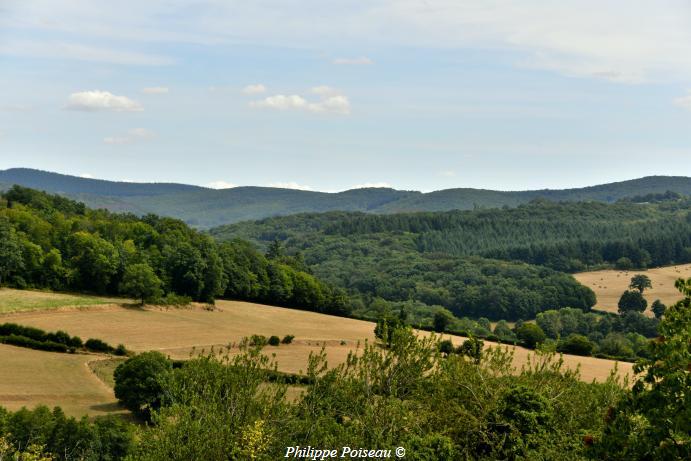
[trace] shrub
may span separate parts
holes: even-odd
[[[103,352],[108,353],[113,351],[113,349],[110,345],[99,339],[91,338],[86,341],[85,346],[86,349],[93,352]]]
[[[249,339],[249,343],[251,346],[262,347],[267,345],[268,341],[266,337],[262,335],[253,334]]]
[[[644,298],[640,291],[636,290],[626,290],[622,295],[618,303],[618,309],[620,313],[631,312],[629,311],[640,312],[644,312],[647,306],[647,302]]]
[[[173,369],[171,361],[160,352],[153,351],[140,354],[129,359],[117,367],[114,373],[115,385],[114,389],[115,395],[123,405],[138,416],[148,419],[152,411],[161,407],[164,396],[164,385]]]
[[[444,340],[439,343],[439,350],[440,352],[448,355],[454,352],[454,348],[453,344],[451,340],[447,339],[448,340]]]
[[[484,346],[484,342],[474,337],[468,339],[459,347],[457,352],[472,359],[474,363],[479,364],[481,360],[482,356],[482,351]]]
[[[586,356],[590,356],[594,348],[593,343],[585,336],[578,334],[572,334],[565,340],[560,342],[557,347],[557,351],[562,353]]]
[[[118,356],[124,356],[128,355],[128,352],[126,348],[123,344],[119,344],[115,349],[113,353]]]
[[[24,336],[16,335],[11,335],[7,336],[0,336],[0,342],[6,344],[34,349],[55,352],[68,352],[69,348],[64,344],[58,343],[51,341],[38,341]]]
[[[281,341],[281,343],[286,344],[291,344],[294,338],[295,338],[294,335],[285,335]]]
[[[268,344],[272,346],[279,346],[280,342],[280,338],[278,336],[272,335],[268,340]]]
[[[545,341],[546,337],[545,333],[538,325],[531,323],[525,323],[516,329],[516,334],[519,340],[522,341],[525,346],[529,348],[535,348],[536,345]]]

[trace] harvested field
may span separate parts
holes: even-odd
[[[111,389],[94,375],[89,368],[88,361],[100,360],[100,356],[91,355],[54,353],[21,348],[0,344],[0,405],[14,411],[25,406],[31,409],[40,404],[51,407],[60,405],[68,415],[77,416],[89,415],[94,416],[123,411],[118,405]]]
[[[645,271],[630,271],[608,270],[578,273],[573,276],[582,284],[591,288],[597,296],[596,308],[603,311],[618,312],[617,304],[623,292],[628,289],[631,278],[637,274],[647,275],[652,281],[653,288],[645,291],[644,295],[650,306],[654,300],[659,299],[668,306],[683,298],[675,288],[674,283],[679,278],[691,278],[691,264],[650,269]],[[647,312],[652,315],[649,310]]]
[[[370,322],[324,315],[309,312],[242,302],[218,301],[216,310],[210,311],[200,308],[173,309],[153,308],[142,309],[111,306],[94,309],[17,314],[12,321],[49,330],[62,329],[75,336],[100,338],[112,344],[124,343],[128,349],[136,351],[159,350],[175,358],[187,358],[195,350],[208,349],[239,342],[242,338],[254,334],[283,336],[287,334],[296,335],[293,344],[276,347],[267,346],[266,352],[274,355],[282,371],[297,373],[306,369],[309,352],[318,352],[324,345],[330,365],[341,364],[358,343],[374,340],[373,330],[374,324]],[[594,358],[569,356],[565,358],[565,365],[575,368],[580,362],[583,378],[589,381],[593,379],[605,380],[616,362]],[[515,365],[519,368],[531,352],[521,348],[515,348]],[[631,364],[621,363],[618,369],[625,373],[630,373]],[[454,338],[459,343],[463,338]]]
[[[31,311],[48,310],[66,307],[81,307],[129,302],[129,300],[114,298],[100,297],[78,294],[69,294],[57,293],[46,291],[20,290],[5,288],[0,288],[0,314]]]

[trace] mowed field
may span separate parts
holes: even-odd
[[[104,359],[100,356],[81,354],[67,354],[39,351],[0,344],[0,405],[11,410],[17,410],[24,406],[32,408],[41,403],[50,407],[59,406],[69,415],[77,416],[90,415],[100,415],[115,412],[121,412],[111,388],[102,382],[89,368],[89,362]]]
[[[305,370],[310,352],[318,352],[324,347],[331,367],[344,362],[348,354],[366,341],[374,341],[374,323],[244,302],[218,301],[215,310],[209,310],[199,306],[187,308],[141,308],[119,304],[96,304],[90,307],[56,309],[54,303],[46,310],[36,310],[0,315],[0,322],[13,322],[52,331],[63,330],[83,338],[99,338],[114,345],[122,343],[135,352],[158,350],[173,358],[183,359],[201,351],[237,343],[243,338],[254,334],[283,336],[287,334],[296,335],[293,344],[266,348],[267,353],[274,354],[280,370],[295,373]],[[91,369],[101,372],[110,367],[89,366],[90,361],[104,359],[100,356],[57,354],[0,345],[0,405],[15,409],[25,405],[31,408],[37,404],[60,405],[71,415],[95,415],[118,410],[112,391]],[[612,361],[586,357],[564,356],[565,365],[570,368],[580,367],[582,380],[606,380],[616,363]],[[485,344],[491,347],[508,347],[514,351],[514,364],[518,370],[534,353],[523,348]],[[617,368],[621,374],[631,374],[631,363],[620,363]],[[464,338],[451,337],[459,345]]]
[[[667,305],[673,304],[683,298],[673,285],[678,278],[691,278],[691,264],[687,264],[650,269],[643,271],[630,271],[608,270],[578,273],[573,276],[582,284],[591,288],[597,296],[596,308],[607,312],[616,312],[619,299],[624,291],[628,289],[631,278],[637,274],[645,274],[651,279],[653,287],[645,291],[644,296],[647,300],[649,307],[657,298]]]

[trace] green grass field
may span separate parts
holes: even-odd
[[[6,314],[18,312],[23,312],[47,310],[68,307],[83,307],[110,304],[119,304],[131,302],[129,299],[101,297],[79,294],[73,294],[55,293],[47,291],[19,290],[4,288],[0,288],[0,314]]]

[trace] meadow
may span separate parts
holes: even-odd
[[[582,284],[592,289],[598,298],[594,309],[616,313],[618,309],[617,304],[623,292],[628,289],[631,278],[637,274],[647,275],[651,279],[652,288],[645,291],[644,296],[648,302],[649,307],[657,298],[669,306],[680,300],[682,296],[675,287],[675,281],[679,278],[687,279],[691,277],[691,264],[683,264],[656,268],[640,271],[605,270],[586,272],[574,274],[575,278]],[[646,312],[651,315],[649,308]]]

